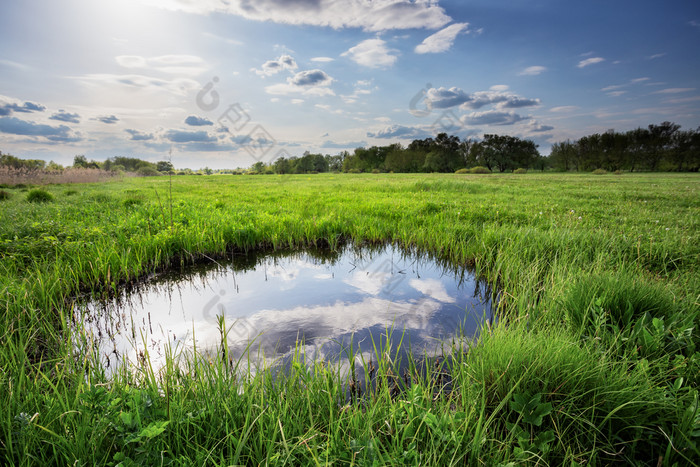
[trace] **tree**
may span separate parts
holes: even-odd
[[[260,174],[264,173],[265,169],[265,165],[263,162],[259,161],[255,163],[254,163],[251,169],[251,173],[256,174]]]
[[[278,174],[287,174],[291,173],[291,165],[290,160],[284,157],[280,157],[275,160],[273,166],[273,170]]]
[[[658,125],[652,124],[648,126],[649,132],[649,142],[646,153],[645,151],[646,161],[649,169],[653,171],[657,169],[660,161],[665,157],[667,152],[671,147],[673,135],[679,130],[680,125],[666,121]]]
[[[168,161],[158,161],[156,164],[156,169],[158,172],[167,173],[174,171],[174,167],[172,163]]]
[[[77,155],[74,157],[73,166],[75,168],[87,168],[88,166],[88,162],[85,156],[83,155]]]

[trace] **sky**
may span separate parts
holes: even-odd
[[[153,162],[170,158],[177,168],[236,168],[310,152],[332,154],[362,146],[404,144],[442,132],[478,140],[483,134],[505,134],[534,140],[545,155],[553,143],[611,129],[623,131],[671,120],[690,130],[700,127],[700,2],[693,0],[646,1],[476,0],[24,0],[0,2],[0,151],[24,158],[35,158],[70,165],[76,154],[100,161],[113,156],[139,157]]]

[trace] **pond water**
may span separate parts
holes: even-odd
[[[475,336],[485,320],[493,320],[490,288],[467,270],[392,246],[368,249],[348,246],[337,251],[320,250],[261,252],[235,255],[228,260],[197,265],[157,275],[135,290],[123,293],[112,301],[88,303],[77,308],[93,346],[97,347],[109,372],[125,362],[137,363],[147,356],[155,370],[164,364],[166,352],[189,355],[196,344],[197,352],[219,355],[222,349],[222,318],[225,325],[229,360],[269,366],[287,363],[297,350],[303,350],[306,358],[337,362],[347,358],[350,348],[368,362],[376,348],[401,348],[401,353],[410,352],[419,357],[439,355],[443,352],[442,343],[458,335]]]

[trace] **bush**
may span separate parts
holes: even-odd
[[[41,189],[34,189],[28,192],[27,199],[28,202],[48,202],[54,199],[53,195],[46,191]]]
[[[512,172],[515,174],[525,174],[527,173],[527,169],[523,168],[519,168],[515,170]]]
[[[604,169],[602,169],[598,168],[600,169],[595,169],[592,173],[596,175],[603,175],[607,173],[608,172]]]
[[[358,174],[362,172],[360,170],[356,168],[351,168],[353,169],[349,169],[348,172],[349,173]]]
[[[460,169],[459,169],[454,173],[459,174],[466,174],[470,173],[468,168],[462,168]]]
[[[492,172],[486,167],[481,166],[477,166],[470,169],[469,172],[473,174],[489,174]]]
[[[618,169],[619,170],[617,170],[613,173],[616,175],[622,175],[623,173],[623,171]]]
[[[10,198],[11,196],[11,195],[8,191],[2,190],[0,190],[0,201],[6,200]]]
[[[371,173],[374,174],[378,174],[382,172],[378,169],[378,168],[374,168]]]
[[[159,176],[162,174],[159,172],[153,167],[147,166],[143,166],[145,167],[140,167],[137,172],[138,175],[146,177],[147,176]]]

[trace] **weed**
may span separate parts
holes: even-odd
[[[28,192],[26,199],[27,201],[33,203],[43,203],[53,201],[54,197],[51,193],[41,189],[34,189]]]

